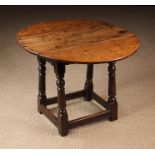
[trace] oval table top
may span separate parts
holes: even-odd
[[[118,26],[112,25],[102,21],[92,20],[78,19],[73,20],[52,20],[31,25],[26,27],[20,31],[17,35],[17,39],[19,44],[23,47],[29,52],[36,55],[42,56],[49,59],[59,61],[71,63],[101,63],[120,60],[128,57],[135,53],[139,47],[139,40],[136,35],[130,32],[125,29]]]

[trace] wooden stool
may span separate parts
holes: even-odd
[[[121,60],[128,57],[137,51],[139,45],[139,41],[137,37],[132,33],[128,31],[123,28],[106,23],[102,21],[90,20],[77,20],[54,20],[43,22],[29,26],[20,31],[17,36],[17,39],[20,45],[26,49],[30,53],[37,55],[38,60],[39,64],[39,84],[38,105],[38,109],[39,113],[42,113],[58,127],[59,132],[62,137],[68,134],[68,130],[76,126],[84,124],[100,119],[107,117],[109,120],[113,121],[117,119],[117,107],[116,94],[115,71],[116,71],[115,64],[116,61]],[[66,100],[77,98],[83,96],[86,101],[95,100],[106,109],[106,110],[90,115],[72,120],[68,120],[68,116],[66,108]],[[65,94],[65,90],[64,86],[65,84],[64,77],[66,64],[67,65],[76,63],[79,64],[87,64],[87,73],[85,85],[84,89],[73,93]],[[93,65],[98,63],[108,63],[109,65],[108,69],[109,73],[108,101],[106,101],[96,94],[93,90],[93,84],[92,80],[93,76]],[[45,80],[45,72],[46,68],[45,66],[46,62],[50,62],[53,66],[57,79],[57,97],[49,98],[46,97]],[[58,103],[58,112],[57,117],[53,114],[52,114],[51,110],[47,109],[47,105],[53,104]]]

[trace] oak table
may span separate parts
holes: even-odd
[[[94,20],[78,19],[70,20],[64,19],[66,20],[53,20],[42,22],[28,26],[21,30],[17,35],[17,39],[19,44],[29,52],[37,56],[39,64],[39,84],[38,105],[38,109],[39,113],[42,113],[58,127],[59,132],[62,137],[68,134],[69,129],[81,125],[100,119],[107,117],[111,121],[117,120],[117,109],[116,90],[115,73],[116,69],[115,66],[115,62],[121,60],[130,56],[136,52],[139,47],[139,40],[136,35],[119,26],[112,25],[102,21]],[[72,120],[69,120],[66,108],[66,100],[77,98],[78,97],[84,97],[84,100],[89,101],[93,99],[106,109],[102,111],[97,113]],[[79,91],[67,94],[65,94],[65,83],[64,79],[65,67],[70,64],[87,64],[87,72],[85,85],[83,89]],[[108,100],[106,101],[96,94],[93,90],[93,84],[92,80],[93,76],[93,65],[98,63],[108,63],[109,65],[108,69],[109,73],[108,92]],[[46,62],[52,63],[57,79],[57,97],[48,98],[46,97],[45,80],[45,72],[46,68],[45,66]],[[47,107],[47,105],[58,103],[58,113],[56,117]]]

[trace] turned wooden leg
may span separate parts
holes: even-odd
[[[41,115],[42,114],[41,110],[40,105],[43,104],[45,105],[46,101],[46,91],[45,80],[45,76],[46,66],[45,68],[46,61],[42,58],[38,56],[38,60],[39,68],[38,66],[39,74],[39,87],[38,102],[38,111]]]
[[[84,90],[84,98],[87,102],[88,101],[92,100],[93,86],[93,80],[92,82],[93,74],[93,64],[88,64],[87,67],[87,72],[85,85]]]
[[[115,66],[115,62],[110,62],[109,65],[108,69],[109,73],[109,78],[108,93],[109,96],[108,99],[109,108],[111,112],[109,120],[113,121],[117,119],[117,112],[118,114],[117,109],[117,101],[115,95],[116,97],[116,84],[115,73],[116,69]]]
[[[68,134],[68,116],[66,108],[65,91],[64,85],[65,85],[64,77],[65,69],[65,64],[61,63],[55,63],[54,66],[54,70],[56,74],[57,80],[57,88],[58,100],[57,98],[58,104],[58,115],[57,113],[58,121],[58,126],[59,132],[61,136],[64,136]]]

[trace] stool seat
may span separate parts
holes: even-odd
[[[28,52],[53,60],[72,63],[101,63],[120,60],[125,58],[135,53],[139,46],[139,40],[136,35],[132,33],[121,27],[112,25],[102,21],[92,20],[77,19],[75,20],[53,20],[39,23],[31,25],[26,27],[17,34],[17,39],[20,45],[24,47]]]

